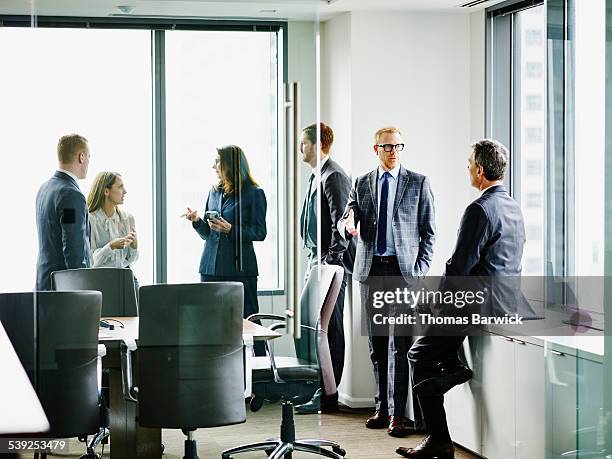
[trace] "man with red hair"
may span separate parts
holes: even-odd
[[[309,402],[296,407],[296,412],[302,414],[329,413],[338,411],[338,396],[337,389],[343,373],[345,348],[343,321],[344,298],[348,275],[352,270],[353,249],[351,244],[339,234],[337,226],[347,202],[351,185],[347,175],[340,165],[330,158],[330,151],[334,136],[332,128],[321,121],[305,127],[302,132],[300,146],[302,160],[310,166],[312,170],[300,218],[300,233],[305,247],[309,252],[309,268],[306,275],[307,280],[312,267],[320,263],[340,265],[345,268],[345,276],[330,321],[327,333],[335,382],[335,387],[324,387],[323,380],[320,388]],[[317,235],[317,225],[320,221],[320,241]],[[321,254],[320,260],[318,254],[318,246]]]

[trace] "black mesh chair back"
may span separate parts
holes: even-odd
[[[82,436],[97,433],[100,425],[100,412],[97,376],[98,337],[101,302],[101,294],[95,290],[74,292],[37,292],[0,294],[0,318],[10,340],[36,391],[51,426],[46,436],[60,438]]]
[[[130,268],[83,268],[52,272],[51,279],[53,289],[57,291],[72,290],[96,290],[102,293],[102,306],[101,317],[119,316],[128,317],[138,316],[138,309],[133,274]]]
[[[246,420],[244,397],[244,371],[242,334],[243,322],[243,285],[238,282],[212,282],[208,283],[146,286],[140,288],[140,309],[139,336],[135,377],[138,386],[139,414],[140,426],[178,428],[188,432],[200,427],[214,427],[240,423]]]

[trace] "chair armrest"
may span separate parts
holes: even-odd
[[[268,327],[271,331],[275,331],[278,329],[282,328],[286,328],[286,324],[284,323],[275,323]],[[301,324],[300,327],[304,329],[314,331],[316,332],[318,330],[314,327],[308,326]]]
[[[279,320],[283,320],[287,319],[283,316],[274,314],[257,313],[251,315],[247,317],[247,320],[252,321],[263,319]]]
[[[138,387],[133,386],[132,369],[132,354],[136,349],[136,345],[134,340],[127,340],[121,343],[121,363],[122,383],[122,387],[124,399],[134,402],[138,402],[137,395],[138,397]]]
[[[278,323],[274,323],[267,328],[271,329],[269,330],[276,331],[277,329],[286,328],[286,323],[284,322],[276,322]]]

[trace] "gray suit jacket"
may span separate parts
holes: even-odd
[[[521,276],[521,264],[524,245],[526,240],[524,222],[522,212],[518,203],[511,198],[503,185],[497,185],[488,189],[467,207],[463,216],[458,233],[457,242],[453,254],[446,264],[445,276]]]
[[[425,275],[430,267],[435,239],[435,222],[434,201],[428,178],[423,175],[410,171],[401,166],[398,178],[398,182],[393,214],[392,227],[395,249],[402,275],[408,282],[412,277]],[[349,209],[354,209],[355,225],[360,224],[353,274],[353,278],[361,282],[368,278],[371,267],[376,245],[378,204],[377,199],[377,168],[369,173],[357,178],[351,193],[343,216],[338,225],[339,233],[345,237],[350,237],[344,229]]]
[[[56,171],[54,175],[40,187],[36,199],[36,216],[39,246],[36,287],[36,291],[51,290],[50,276],[52,272],[61,270],[91,267],[91,253],[89,237],[90,233],[86,200],[75,180],[63,172]]]
[[[517,313],[525,318],[538,316],[524,296],[521,287],[521,264],[524,245],[526,240],[523,216],[519,204],[512,199],[503,185],[496,185],[484,191],[481,196],[471,203],[466,209],[461,222],[454,252],[446,264],[444,285],[453,285],[464,290],[483,290],[487,288],[488,293],[486,302],[473,312],[491,316],[501,317],[505,314],[511,315]],[[463,276],[475,276],[474,281],[469,281]]]

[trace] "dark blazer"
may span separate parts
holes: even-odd
[[[37,266],[37,273],[36,290],[51,290],[50,276],[52,272],[61,270],[91,267],[90,231],[86,201],[76,181],[68,175],[57,170],[54,175],[40,187],[36,199],[36,216],[39,246],[39,252]]]
[[[521,210],[516,201],[511,198],[503,185],[497,185],[488,189],[467,207],[461,221],[456,246],[452,255],[446,264],[445,276],[495,276],[499,275],[516,276],[521,275],[521,263],[524,245],[526,238],[523,218]]]
[[[308,196],[305,196],[300,218],[300,236],[304,239],[304,224],[306,215],[308,215],[308,227],[306,231],[310,236],[311,240],[317,241],[317,196],[320,195],[321,209],[320,220],[321,224],[320,247],[323,261],[328,264],[342,265],[347,273],[352,273],[355,251],[355,244],[342,237],[337,229],[337,225],[342,216],[350,193],[351,185],[349,178],[339,164],[329,158],[321,168],[321,176],[318,186],[311,195],[311,200],[307,202]]]
[[[258,187],[249,186],[242,188],[241,201],[237,200],[234,194],[228,196],[222,205],[222,192],[213,188],[209,193],[205,206],[205,211],[216,210],[232,225],[231,233],[225,234],[211,230],[203,215],[201,219],[191,224],[205,242],[199,268],[199,273],[203,275],[232,276],[258,276],[258,270],[257,261],[252,241],[263,241],[267,235],[266,222],[266,214],[267,204],[265,195],[262,189]],[[243,267],[237,265],[241,258]]]
[[[467,207],[461,221],[455,249],[451,257],[446,263],[445,276],[462,276],[458,279],[446,278],[449,284],[468,289],[487,291],[486,301],[477,308],[479,313],[491,316],[520,313],[524,318],[537,316],[521,291],[520,275],[524,244],[526,239],[523,217],[518,203],[511,198],[503,185],[496,185],[484,191],[481,196]],[[464,276],[477,276],[470,283]]]
[[[393,213],[392,227],[395,249],[401,272],[408,282],[412,277],[425,275],[429,269],[433,253],[433,247],[435,240],[435,221],[434,201],[428,178],[423,175],[408,170],[401,165],[399,175]],[[357,178],[351,192],[344,214],[337,227],[344,237],[350,237],[345,230],[345,224],[349,209],[354,209],[355,225],[360,224],[353,274],[353,278],[361,282],[366,281],[371,268],[376,244],[378,204],[377,199],[377,169]]]

